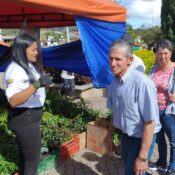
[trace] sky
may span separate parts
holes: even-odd
[[[117,1],[120,5],[124,5],[126,7],[127,11],[127,23],[131,24],[133,28],[137,28],[141,26],[141,25],[145,25],[147,27],[155,26],[156,25],[160,25],[161,19],[160,21],[161,5],[161,0],[117,0]]]

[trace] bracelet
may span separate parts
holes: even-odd
[[[149,159],[145,158],[139,156],[136,158],[142,162],[147,162],[148,160]]]

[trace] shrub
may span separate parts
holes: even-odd
[[[17,171],[17,167],[14,163],[10,162],[5,159],[4,158],[1,154],[0,157],[0,165],[1,163],[0,168],[0,175],[8,175],[15,171],[16,169]]]
[[[10,174],[14,171],[17,170],[18,149],[17,145],[15,141],[15,137],[13,133],[9,130],[8,131],[7,124],[7,113],[5,109],[0,108],[0,175],[2,174],[3,175]]]
[[[143,61],[146,67],[146,69],[145,73],[148,74],[150,70],[155,63],[155,55],[152,51],[144,50],[138,50],[133,52],[135,53],[134,54],[141,58]]]
[[[81,116],[83,120],[87,123],[88,122],[96,119],[99,115],[99,111],[97,111],[88,107],[87,102],[83,99],[78,99],[75,103],[74,99],[69,98],[65,96],[63,96],[55,95],[55,92],[49,92],[47,95],[47,99],[45,105],[45,110],[50,112],[55,115],[62,115],[67,118],[71,119]]]
[[[92,109],[88,107],[86,101],[82,99],[78,99],[75,103],[74,99],[63,96],[56,95],[54,91],[48,93],[47,99],[45,103],[44,110],[45,111],[41,121],[42,141],[42,145],[45,147],[53,147],[53,148],[66,141],[70,139],[70,136],[67,134],[71,132],[76,133],[81,133],[86,130],[86,124],[91,121],[96,120],[96,119],[99,115],[100,112]]]
[[[44,113],[41,122],[42,146],[42,157],[49,152],[51,152],[55,149],[58,149],[58,145],[72,138],[68,133],[73,132],[80,133],[85,131],[87,122],[94,120],[98,117],[99,111],[94,110],[88,107],[86,101],[80,98],[76,103],[74,100],[64,96],[59,96],[53,92],[49,92],[48,97],[45,103],[44,109]],[[9,174],[17,169],[18,155],[18,151],[17,146],[15,142],[15,137],[11,131],[7,127],[7,114],[6,109],[0,108],[0,174]]]
[[[67,135],[67,128],[66,128],[69,123],[63,117],[63,116],[54,115],[48,112],[44,112],[41,122],[41,132],[42,136],[41,140],[42,142],[42,146],[47,147],[50,149],[49,152],[52,152],[54,148],[58,149],[58,145],[60,145],[62,143],[71,139],[71,137]],[[63,119],[64,121],[60,127],[59,124]]]

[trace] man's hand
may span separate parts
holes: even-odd
[[[154,132],[155,121],[153,120],[154,121],[149,121],[145,122],[143,132],[141,144],[141,146],[138,156],[135,161],[134,163],[134,167],[135,175],[143,175],[148,169],[148,154],[150,147],[152,143]]]
[[[108,133],[104,141],[107,152],[107,154],[111,155],[112,157],[113,153],[113,139],[112,135],[108,130]]]
[[[144,174],[148,169],[148,161],[144,161],[139,158],[138,157],[135,161],[134,166],[135,175],[144,175]]]

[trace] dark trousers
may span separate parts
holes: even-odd
[[[122,158],[124,162],[124,174],[127,175],[135,175],[134,168],[134,163],[139,153],[141,146],[141,138],[131,137],[133,136],[128,136],[127,134],[123,134],[122,137]],[[154,134],[152,142],[152,146],[151,144],[148,155],[148,160],[150,160],[153,152],[154,147],[156,140],[156,134]],[[148,173],[144,173],[144,175],[149,175]]]
[[[160,111],[159,110],[160,121],[162,125],[162,126],[161,130],[157,133],[157,139],[156,141],[158,145],[159,158],[158,160],[159,164],[166,165],[167,163],[167,145],[165,135],[165,127],[163,119],[164,114],[165,115],[164,111],[165,112],[164,110]]]
[[[8,125],[9,129],[13,131],[16,136],[18,145],[19,147],[19,166],[21,175],[37,175],[37,167],[39,163],[40,158],[41,140],[40,125],[40,121],[42,114],[42,109],[40,108],[31,108],[33,109],[25,108],[14,108],[16,109],[11,109],[10,108],[8,117],[9,117]]]

